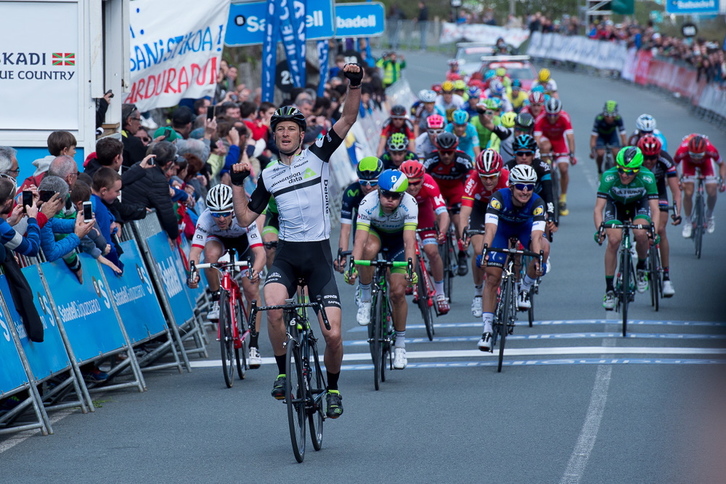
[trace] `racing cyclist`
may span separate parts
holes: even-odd
[[[594,212],[594,223],[596,228],[595,241],[600,244],[607,236],[607,244],[604,261],[605,269],[606,293],[603,299],[603,307],[607,310],[613,310],[616,304],[616,297],[614,287],[614,279],[617,263],[617,253],[622,237],[622,229],[607,228],[603,237],[600,229],[603,222],[607,223],[633,220],[633,224],[651,224],[656,228],[659,223],[658,191],[653,173],[646,169],[641,169],[643,162],[643,155],[637,147],[628,146],[621,149],[616,158],[616,166],[604,172],[600,180]],[[649,287],[646,264],[649,247],[649,235],[646,229],[633,229],[638,260],[636,268],[637,289],[639,293],[645,292]]]
[[[330,229],[328,188],[330,176],[329,160],[335,150],[341,145],[357,118],[360,104],[360,92],[363,73],[361,65],[347,63],[343,68],[343,75],[350,81],[341,116],[327,133],[308,148],[303,149],[306,124],[305,116],[296,108],[287,106],[277,110],[270,120],[270,128],[279,151],[279,161],[267,165],[259,176],[257,185],[249,200],[244,190],[244,182],[252,166],[246,161],[234,165],[231,175],[234,193],[234,207],[237,218],[243,225],[252,223],[263,211],[270,197],[274,195],[278,206],[280,226],[279,243],[275,259],[266,280],[264,291],[265,302],[270,305],[281,305],[297,291],[298,277],[306,277],[310,299],[321,297],[331,329],[327,330],[321,323],[321,330],[326,342],[324,360],[327,375],[326,414],[329,418],[339,418],[343,412],[342,399],[338,387],[343,351],[341,332],[341,312],[338,291],[334,276],[329,240]],[[272,390],[272,396],[280,401],[286,398],[285,350],[286,328],[281,310],[267,311],[268,331],[279,373]]]
[[[545,95],[541,92],[534,91],[529,94],[528,104],[524,106],[519,114],[526,113],[530,114],[535,120],[544,112]]]
[[[657,232],[660,237],[659,245],[663,275],[663,297],[672,297],[675,293],[669,274],[669,242],[667,236],[668,197],[666,183],[670,189],[676,209],[673,216],[673,225],[678,225],[682,220],[677,206],[681,199],[681,194],[676,167],[673,162],[662,156],[662,146],[659,139],[652,135],[645,135],[638,142],[638,146],[644,157],[643,165],[654,174],[658,191],[660,215]]]
[[[447,227],[450,227],[450,218],[445,203],[438,186],[432,177],[426,173],[422,164],[417,161],[406,161],[401,166],[400,170],[408,179],[408,185],[407,192],[415,198],[418,205],[418,226],[423,250],[429,260],[431,276],[433,277],[436,294],[435,302],[437,314],[442,315],[449,312],[450,306],[444,291],[444,275],[443,262],[437,246],[445,240]],[[434,230],[435,222],[438,227],[438,233]]]
[[[360,205],[356,223],[357,229],[352,256],[354,260],[374,260],[383,249],[387,249],[386,258],[390,261],[404,261],[411,260],[415,265],[415,233],[417,225],[418,208],[414,197],[407,193],[408,181],[405,175],[397,170],[385,170],[379,177],[378,190],[365,196]],[[406,322],[408,307],[405,295],[408,282],[408,273],[406,268],[391,268],[388,277],[393,321],[396,337],[394,349],[393,369],[404,369],[407,364],[405,345]],[[369,325],[372,294],[371,288],[374,267],[362,267],[346,272],[346,282],[352,285],[360,271],[361,299],[356,319],[360,325]]]
[[[590,138],[590,158],[595,158],[598,169],[598,174],[601,175],[603,171],[603,162],[606,146],[610,147],[613,159],[616,157],[620,147],[626,145],[626,132],[622,118],[618,112],[618,107],[615,101],[610,100],[606,102],[602,112],[596,116]]]
[[[254,262],[251,267],[242,272],[241,285],[248,305],[254,300],[259,300],[259,291],[260,273],[265,267],[266,255],[257,225],[253,222],[247,226],[240,226],[233,211],[233,195],[231,186],[219,184],[210,189],[206,197],[206,208],[199,216],[192,240],[192,245],[189,255],[189,261],[198,264],[203,252],[205,263],[217,263],[229,248],[237,252],[237,260],[243,260],[250,255]],[[210,268],[204,271],[212,294],[213,308],[208,314],[208,320],[219,320],[220,275],[216,269]],[[250,338],[249,366],[254,369],[259,368],[261,364],[258,341],[260,320]],[[200,278],[197,272],[196,277],[188,279],[187,284],[190,288],[197,288]]]
[[[627,145],[635,146],[641,137],[648,134],[651,134],[657,137],[661,142],[663,151],[670,161],[674,161],[667,152],[668,148],[667,141],[665,137],[660,130],[657,129],[657,124],[655,118],[651,115],[644,113],[639,116],[636,120],[636,130],[631,135],[627,142]]]
[[[500,189],[492,196],[486,212],[485,225],[484,246],[495,248],[507,248],[511,238],[517,238],[524,247],[536,253],[543,252],[544,261],[549,257],[549,243],[543,235],[545,228],[545,218],[544,201],[534,191],[537,176],[533,168],[527,165],[516,165],[509,174],[509,188]],[[485,267],[486,281],[483,293],[483,334],[477,345],[481,351],[491,351],[494,313],[506,254],[491,251],[485,259],[478,254],[477,262],[480,267]],[[521,283],[519,299],[526,299],[536,278],[544,275],[544,265],[540,265],[538,259],[533,259],[529,265],[526,274]]]
[[[377,156],[381,157],[386,147],[386,143],[392,134],[396,133],[400,133],[404,135],[408,141],[408,149],[413,151],[415,142],[414,125],[406,116],[406,108],[401,105],[394,105],[391,109],[389,118],[385,122],[382,128],[377,151]]]
[[[432,115],[427,118],[427,127],[426,131],[418,136],[415,145],[415,152],[420,160],[424,160],[430,156],[435,150],[435,143],[436,137],[444,131],[445,119],[442,115]]]
[[[459,237],[465,240],[465,244],[473,244],[474,254],[480,254],[483,246],[486,210],[492,196],[495,192],[508,186],[509,171],[503,167],[503,161],[500,155],[494,150],[488,149],[481,152],[475,161],[475,168],[466,180],[460,215],[463,221],[467,222],[469,231],[479,231],[483,233],[470,234],[467,239],[464,232],[459,232]],[[476,259],[472,259],[472,272],[474,287],[474,295],[471,307],[472,315],[477,318],[482,316],[482,301],[484,281],[484,271],[476,265]]]
[[[419,92],[419,99],[420,103],[416,106],[413,114],[414,120],[413,119],[415,137],[418,138],[421,134],[427,130],[427,118],[432,115],[436,114],[445,117],[445,112],[435,104],[437,96],[436,91],[424,89]]]
[[[566,203],[569,178],[569,166],[578,163],[575,154],[575,141],[574,132],[569,114],[563,110],[561,101],[556,98],[550,98],[545,104],[546,115],[536,119],[534,135],[541,152],[542,158],[546,157],[556,164],[560,174],[559,212],[562,217],[569,214]]]
[[[481,89],[475,86],[470,86],[468,93],[468,97],[467,101],[465,105],[462,109],[468,113],[470,118],[472,118],[478,115],[477,105],[480,103],[482,92],[481,94]]]
[[[517,114],[521,112],[527,101],[530,95],[526,91],[522,89],[522,84],[520,79],[513,79],[511,85],[511,91],[506,94],[507,98],[510,102],[513,110]]]
[[[418,160],[418,156],[413,152],[408,149],[409,145],[408,141],[404,135],[400,133],[395,133],[388,139],[387,146],[387,150],[380,158],[384,166],[384,169],[397,169],[404,161],[411,160]]]
[[[437,97],[436,104],[440,109],[444,111],[447,121],[451,121],[451,115],[455,110],[460,109],[465,105],[464,99],[460,96],[454,93],[454,84],[450,81],[444,81],[441,85],[441,94]]]
[[[426,170],[435,180],[441,191],[452,219],[457,234],[461,233],[466,222],[461,220],[459,214],[465,181],[473,167],[471,158],[464,151],[457,150],[458,140],[454,134],[443,132],[436,139],[437,151],[433,152],[430,157],[425,160],[424,165]],[[467,274],[468,268],[466,259],[467,255],[462,240],[459,240],[458,265],[458,274],[462,276]]]
[[[463,151],[473,159],[480,153],[480,144],[478,134],[475,127],[469,123],[469,114],[465,111],[460,109],[452,112],[452,122],[447,124],[445,128],[446,132],[455,134],[459,140],[458,150]]]
[[[557,85],[556,80],[552,79],[550,70],[546,68],[542,68],[538,73],[538,78],[533,82],[532,87],[541,86],[544,88],[544,93],[549,96],[555,98],[559,98],[557,90]]]
[[[707,232],[712,234],[715,230],[715,218],[713,213],[717,199],[717,189],[722,192],[726,189],[726,165],[721,159],[718,151],[705,135],[694,133],[683,138],[682,142],[674,156],[674,161],[682,164],[683,209],[684,221],[682,236],[689,239],[692,235],[693,224],[692,226],[691,215],[693,206],[692,199],[694,191],[694,185],[697,180],[697,169],[700,170],[700,176],[704,178],[705,188],[707,195],[706,213],[707,225]],[[719,174],[717,177],[714,170],[714,164],[719,165]]]

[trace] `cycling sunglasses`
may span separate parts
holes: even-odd
[[[428,133],[434,135],[438,135],[442,133],[443,133],[444,130],[440,129],[427,129]]]
[[[533,191],[535,186],[534,184],[514,184],[513,187],[520,191]]]
[[[409,187],[413,186],[417,186],[421,184],[422,184],[423,180],[421,179],[410,179],[409,177]]]
[[[378,181],[376,180],[359,180],[360,185],[365,186],[371,187],[375,187],[378,185]]]
[[[525,155],[529,156],[533,156],[535,154],[531,151],[516,151],[515,154],[517,156],[525,156]]]
[[[705,153],[699,153],[689,152],[689,157],[693,159],[698,160],[702,159],[704,157]]]
[[[402,198],[404,193],[400,192],[393,192],[384,190],[379,193],[384,197],[393,200],[398,200]]]
[[[627,169],[619,167],[618,168],[618,172],[619,174],[630,175],[635,175],[641,170],[637,169]]]
[[[211,212],[212,217],[217,218],[223,218],[232,215],[232,212],[230,211],[226,212]]]

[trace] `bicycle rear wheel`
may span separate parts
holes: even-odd
[[[326,390],[326,385],[322,369],[320,364],[318,350],[314,341],[309,340],[309,357],[308,361],[310,370],[309,393],[310,401],[310,408],[308,408],[308,414],[310,430],[310,435],[313,447],[317,451],[321,450],[323,439],[323,425],[325,417],[324,401]]]
[[[219,302],[219,322],[218,320],[220,341],[221,359],[225,383],[228,388],[232,388],[234,381],[233,377],[235,364],[234,357],[234,342],[232,332],[232,322],[230,306],[229,295],[226,290],[221,290]]]
[[[444,272],[444,292],[447,298],[451,301],[451,291],[454,275],[452,268],[452,259],[453,249],[451,246],[451,241],[448,233],[444,244],[439,246],[439,250],[443,264]]]
[[[497,371],[501,372],[502,369],[506,338],[509,330],[509,321],[512,316],[512,311],[514,307],[514,281],[508,278],[504,281],[501,298],[502,301],[500,314],[498,315],[499,323],[499,350]]]
[[[245,378],[248,367],[247,357],[249,350],[249,335],[245,336],[245,332],[247,327],[247,323],[243,309],[241,307],[242,301],[238,301],[237,309],[235,309],[237,317],[237,330],[240,341],[240,345],[238,348],[235,344],[235,359],[238,376],[241,380]]]
[[[305,451],[306,425],[307,415],[306,409],[307,395],[303,371],[303,363],[301,359],[301,350],[297,341],[289,339],[287,343],[286,364],[286,385],[285,392],[290,436],[294,454],[297,462],[303,462]]]
[[[705,216],[704,211],[704,202],[702,194],[697,193],[694,209],[695,209],[695,226],[694,231],[695,253],[696,257],[700,259],[701,255]]]
[[[428,278],[428,274],[421,269],[422,259],[419,259],[419,265],[416,270],[418,277],[417,289],[418,293],[418,299],[417,304],[420,310],[425,326],[428,338],[432,342],[434,334],[433,319],[433,312],[432,308],[429,304],[428,284],[425,278]]]
[[[374,377],[374,387],[377,392],[380,388],[381,370],[383,363],[382,336],[382,328],[384,321],[385,314],[384,314],[381,294],[375,294],[373,297],[371,321],[369,325],[369,337],[371,354],[373,363]]]

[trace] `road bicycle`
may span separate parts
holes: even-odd
[[[614,147],[608,144],[605,144],[604,149],[605,151],[603,159],[603,172],[615,166],[615,157],[613,156],[612,149]]]
[[[659,309],[660,299],[663,298],[663,271],[660,254],[660,244],[652,244],[649,249],[647,264],[651,299],[651,304],[657,312]],[[679,217],[678,208],[675,204],[667,207],[673,211],[671,217],[674,221]]]
[[[619,263],[615,280],[615,290],[617,301],[615,310],[622,313],[622,334],[624,338],[627,334],[628,308],[630,302],[634,301],[636,290],[636,273],[631,250],[633,246],[631,234],[631,230],[642,229],[651,231],[651,238],[653,228],[651,224],[633,224],[629,222],[623,223],[602,223],[600,230],[600,239],[604,240],[604,233],[605,229],[622,229],[622,233],[618,256]]]
[[[249,324],[246,303],[244,296],[235,278],[235,274],[241,269],[251,270],[251,265],[249,261],[235,261],[235,251],[232,249],[227,252],[230,260],[213,263],[203,263],[195,265],[194,261],[190,262],[191,278],[195,279],[199,269],[213,268],[220,272],[220,294],[219,301],[218,340],[220,344],[223,373],[226,386],[232,388],[234,381],[235,366],[239,379],[244,379],[248,367],[247,356],[249,349],[249,341],[255,330],[255,326]]]
[[[351,260],[351,271],[354,265],[372,267],[376,268],[372,282],[371,318],[368,327],[368,338],[374,370],[374,387],[377,392],[380,388],[380,383],[385,381],[385,374],[386,364],[393,370],[392,352],[395,342],[395,331],[392,320],[392,309],[389,296],[389,289],[387,279],[388,269],[404,267],[408,267],[408,274],[412,275],[412,261],[388,261],[384,259],[370,260]]]
[[[482,260],[486,260],[488,252],[497,252],[507,254],[506,260],[503,266],[503,270],[493,323],[492,350],[495,344],[499,346],[497,371],[501,372],[505,347],[506,337],[513,333],[517,312],[517,277],[519,273],[517,266],[517,256],[537,257],[541,268],[543,261],[543,252],[537,253],[522,248],[495,248],[484,245],[482,252]],[[516,244],[511,244],[512,240],[509,246],[516,246]]]
[[[417,305],[421,313],[429,340],[432,341],[435,334],[433,313],[435,310],[438,317],[438,308],[435,304],[435,297],[436,293],[421,246],[421,240],[418,234],[424,231],[429,231],[435,229],[418,229],[416,239],[416,251],[417,265],[416,272],[418,276],[418,281],[413,287],[413,300]]]
[[[696,175],[698,181],[695,198],[692,210],[693,212],[693,237],[695,245],[695,254],[698,259],[700,259],[702,251],[702,244],[703,236],[707,228],[706,209],[705,184],[705,177],[701,175],[701,170],[696,167]]]
[[[444,243],[439,245],[439,252],[443,262],[444,272],[444,293],[450,302],[452,300],[452,289],[453,281],[458,272],[458,263],[457,252],[458,246],[455,228],[452,222],[447,232]]]
[[[286,299],[284,305],[257,306],[256,300],[252,302],[250,320],[254,326],[258,311],[281,310],[287,328],[286,351],[286,376],[285,397],[292,448],[297,462],[303,462],[305,456],[307,427],[309,426],[313,448],[317,451],[321,449],[323,438],[323,425],[326,418],[324,401],[326,393],[326,385],[325,376],[320,363],[317,341],[310,323],[307,309],[311,308],[320,315],[326,329],[330,331],[330,326],[321,297],[311,303],[306,294],[306,281],[301,278],[298,282],[298,290],[294,298]]]

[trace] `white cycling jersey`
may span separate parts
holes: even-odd
[[[262,240],[257,226],[254,222],[247,227],[239,225],[235,215],[228,229],[221,229],[214,220],[210,210],[206,209],[199,217],[192,240],[192,245],[203,248],[205,245],[209,236],[216,236],[224,238],[232,238],[247,237],[249,247],[262,246]]]
[[[385,214],[380,204],[380,197],[378,191],[374,191],[365,196],[358,207],[357,228],[366,230],[372,226],[376,231],[391,234],[402,232],[405,228],[416,230],[418,219],[418,206],[414,197],[405,192],[397,209],[390,214]]]
[[[279,215],[279,240],[291,242],[315,242],[329,239],[330,229],[329,206],[329,158],[343,141],[332,128],[324,137],[318,139],[308,148],[295,157],[290,165],[279,162],[270,163],[262,172],[258,180],[258,184],[251,197],[249,208],[259,214],[263,212],[271,195],[275,197]]]

